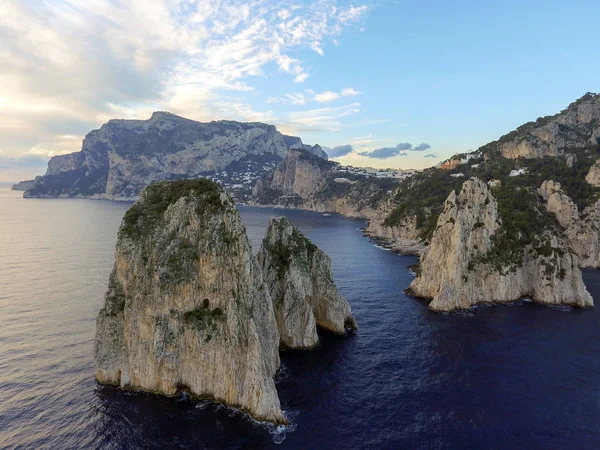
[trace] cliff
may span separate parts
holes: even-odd
[[[147,187],[126,214],[119,230],[115,259],[104,306],[98,315],[95,345],[96,377],[99,382],[168,395],[184,390],[195,396],[212,399],[241,408],[257,419],[285,424],[273,378],[279,366],[279,336],[269,292],[252,252],[245,228],[231,198],[215,183],[202,179],[154,183]]]
[[[329,257],[292,226],[286,217],[272,218],[257,257],[271,296],[280,337],[280,346],[287,348],[311,348],[318,344],[317,326],[335,333],[342,334],[348,329],[357,330],[356,322],[352,316],[348,302],[344,299],[335,286]]]
[[[560,183],[548,180],[543,182],[538,191],[539,195],[543,198],[547,210],[555,215],[563,230],[564,235],[567,241],[579,258],[579,267],[594,268],[600,267],[600,237],[598,232],[600,228],[600,201],[596,201],[584,209],[581,214],[573,201],[563,190]]]
[[[511,159],[522,158],[542,158],[548,156],[555,156],[569,152],[582,150],[588,146],[598,146],[600,137],[600,95],[588,93],[573,103],[556,115],[539,118],[534,122],[529,122],[521,126],[514,131],[503,136],[498,140],[490,143],[480,148],[488,159],[502,157]]]
[[[35,180],[26,180],[22,181],[12,185],[11,190],[20,191],[26,191],[30,189],[31,189],[35,182]]]
[[[487,184],[475,177],[463,183],[459,194],[451,192],[438,219],[428,250],[422,255],[420,273],[407,290],[414,296],[431,299],[430,308],[439,311],[448,311],[469,307],[475,304],[497,302],[508,302],[527,297],[536,302],[553,305],[593,306],[593,301],[583,283],[577,257],[563,238],[551,216],[547,215],[534,194],[521,187],[512,191],[497,191],[495,196]],[[522,200],[516,200],[508,194],[517,195]]]
[[[85,138],[80,152],[54,157],[49,161],[46,175],[37,178],[33,186],[25,192],[25,197],[38,197],[77,196],[112,199],[134,199],[147,184],[155,181],[203,177],[218,178],[225,175],[224,185],[236,186],[248,182],[247,175],[254,179],[272,170],[271,165],[263,172],[263,166],[280,161],[290,148],[302,150],[323,160],[328,157],[319,146],[304,145],[299,138],[281,135],[274,126],[258,123],[242,123],[231,121],[221,121],[201,123],[164,112],[155,112],[149,120],[111,120],[99,129],[90,132]],[[239,176],[231,178],[231,171],[239,171]],[[243,160],[245,167],[238,167]]]
[[[398,220],[397,223],[390,224],[388,218],[392,212],[395,206],[392,197],[388,197],[383,200],[372,214],[367,228],[365,232],[368,236],[394,251],[402,254],[421,255],[427,247],[427,243],[421,238],[416,215],[409,215]]]
[[[291,150],[277,167],[272,175],[258,180],[253,190],[252,203],[261,205],[291,207],[321,212],[338,213],[348,217],[370,219],[379,203],[397,184],[396,180],[380,179],[358,175],[352,175],[341,171],[338,163],[332,162],[317,158],[303,150]]]

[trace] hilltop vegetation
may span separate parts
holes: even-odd
[[[401,184],[394,196],[395,207],[383,223],[389,226],[397,225],[410,216],[416,216],[421,239],[429,240],[437,222],[437,218],[443,209],[445,200],[452,190],[459,190],[465,180],[475,176],[483,181],[500,180],[500,186],[495,192],[503,212],[502,216],[508,221],[517,222],[516,226],[526,232],[532,228],[531,217],[519,219],[519,211],[535,207],[536,196],[535,191],[546,180],[553,180],[560,183],[567,195],[572,198],[580,211],[600,198],[600,189],[591,185],[585,181],[585,177],[591,167],[600,155],[600,145],[590,145],[571,156],[567,155],[530,159],[500,159],[484,162],[474,159],[451,170],[428,169]],[[515,176],[509,176],[512,170],[525,169],[527,173]]]

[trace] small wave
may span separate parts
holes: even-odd
[[[284,414],[289,421],[289,425],[276,425],[268,423],[262,423],[272,437],[274,443],[278,445],[282,443],[286,438],[288,433],[292,433],[297,429],[297,425],[295,419],[298,415],[298,411],[285,411],[284,409]]]

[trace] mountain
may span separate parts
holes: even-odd
[[[598,187],[600,183],[593,181],[600,172],[596,162],[600,157],[600,95],[588,93],[554,116],[548,116],[526,124],[471,153],[457,155],[439,167],[430,168],[401,183],[394,193],[380,204],[372,218],[367,232],[387,240],[392,248],[411,253],[421,253],[429,242],[446,199],[452,190],[459,191],[464,181],[472,177],[476,177],[486,182],[495,180],[511,192],[520,185],[532,191],[539,189],[544,181],[551,180],[560,184],[584,215],[583,210],[594,205],[600,194]]]
[[[250,194],[255,179],[271,172],[277,163],[285,156],[289,149],[301,149],[324,160],[328,156],[318,145],[312,146],[306,145],[297,137],[286,136],[278,132],[274,126],[260,123],[243,123],[231,121],[220,121],[201,123],[164,112],[154,112],[149,120],[111,120],[99,129],[90,132],[85,138],[80,152],[54,157],[49,161],[46,175],[36,178],[33,184],[25,193],[24,197],[85,197],[115,199],[134,199],[147,184],[155,181],[203,177],[212,178],[221,182],[242,202]]]

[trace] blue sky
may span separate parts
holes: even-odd
[[[420,168],[432,165],[456,153],[474,149],[532,119],[557,112],[588,91],[600,91],[598,57],[600,3],[589,1],[384,1],[375,2],[320,0],[302,2],[161,0],[2,0],[0,31],[0,181],[21,179],[42,173],[49,156],[79,150],[83,136],[110,118],[146,118],[155,110],[167,110],[198,120],[228,119],[274,123],[281,131],[302,137],[305,142],[335,148],[340,162],[363,166]]]

